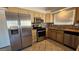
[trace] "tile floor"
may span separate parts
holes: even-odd
[[[30,47],[27,48],[21,51],[73,51],[73,49],[71,49],[65,46],[54,41],[49,39],[43,41],[36,43],[35,43]]]
[[[23,51],[73,51],[73,49],[71,49],[61,44],[49,39],[36,43],[33,43],[32,46],[29,47],[22,50]],[[11,47],[10,46],[2,49],[0,49],[0,51],[11,51]]]
[[[11,51],[11,47],[10,46],[6,46],[8,47],[0,48],[0,51]]]

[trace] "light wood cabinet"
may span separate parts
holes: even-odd
[[[19,8],[18,13],[24,14],[28,14],[28,11],[24,9]]]
[[[45,16],[45,22],[48,23],[50,22],[50,13],[47,13]]]
[[[43,13],[41,17],[43,19],[44,23],[46,23],[45,20],[45,14]]]
[[[19,9],[15,7],[8,7],[6,10],[6,11],[11,12],[18,13],[19,11]]]
[[[51,13],[47,13],[45,16],[45,23],[53,23],[53,18],[54,18],[52,14]]]
[[[50,29],[48,29],[48,34],[47,32],[48,36],[47,34],[48,38],[50,38],[51,40],[52,34],[52,30]]]
[[[32,43],[37,42],[37,30],[36,29],[32,29]]]
[[[64,32],[60,30],[55,31],[57,32],[57,41],[61,43],[63,43],[63,38]]]
[[[77,23],[79,23],[79,7],[75,7],[75,19],[74,17],[75,21],[75,25]]]
[[[45,23],[45,14],[44,13],[37,13],[37,12],[35,12],[33,13],[33,19],[34,17],[39,17],[39,18],[43,19],[44,22]],[[34,19],[33,20],[34,20]]]
[[[56,30],[52,30],[51,34],[51,38],[54,40],[57,40],[56,34]]]
[[[48,37],[53,40],[57,41],[61,43],[63,43],[63,36],[64,32],[59,30],[49,29],[48,30]]]
[[[56,40],[56,30],[50,29],[48,29],[48,37],[53,40]]]
[[[75,8],[75,23],[79,23],[79,8]]]
[[[48,28],[46,28],[46,37],[48,37]]]

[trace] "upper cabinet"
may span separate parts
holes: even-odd
[[[79,8],[78,7],[74,9],[76,10],[75,13],[75,23],[79,23]]]
[[[28,14],[28,11],[24,9],[19,8],[19,10],[18,8],[19,13],[24,14]]]
[[[33,13],[33,20],[34,22],[34,17],[40,18],[44,20],[44,24],[45,22],[45,14],[44,13],[34,12]]]
[[[46,13],[45,18],[45,23],[53,23],[53,15],[50,13]]]
[[[17,13],[20,11],[18,11],[19,9],[15,7],[8,7],[6,11]]]

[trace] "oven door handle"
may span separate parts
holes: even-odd
[[[37,31],[40,32],[44,32],[42,31]]]
[[[46,30],[41,30],[43,31],[37,31],[40,32],[44,32]]]

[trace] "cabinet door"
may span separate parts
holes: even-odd
[[[8,7],[6,11],[17,13],[18,13],[19,9],[20,8],[14,7]]]
[[[57,41],[61,43],[63,43],[63,31],[57,31]]]
[[[56,36],[56,30],[52,30],[51,35],[52,40],[56,40],[57,39]]]
[[[48,38],[51,38],[52,33],[51,29],[48,29]]]
[[[50,22],[50,14],[49,13],[45,15],[45,22],[48,23]]]
[[[32,40],[33,38],[32,42],[34,43],[37,42],[37,32],[36,34],[37,30],[36,29],[32,29]]]
[[[65,32],[64,37],[64,44],[68,46],[71,46],[71,35],[70,34],[66,34]]]
[[[74,8],[76,9],[75,14],[75,24],[78,23],[79,23],[79,8]]]

